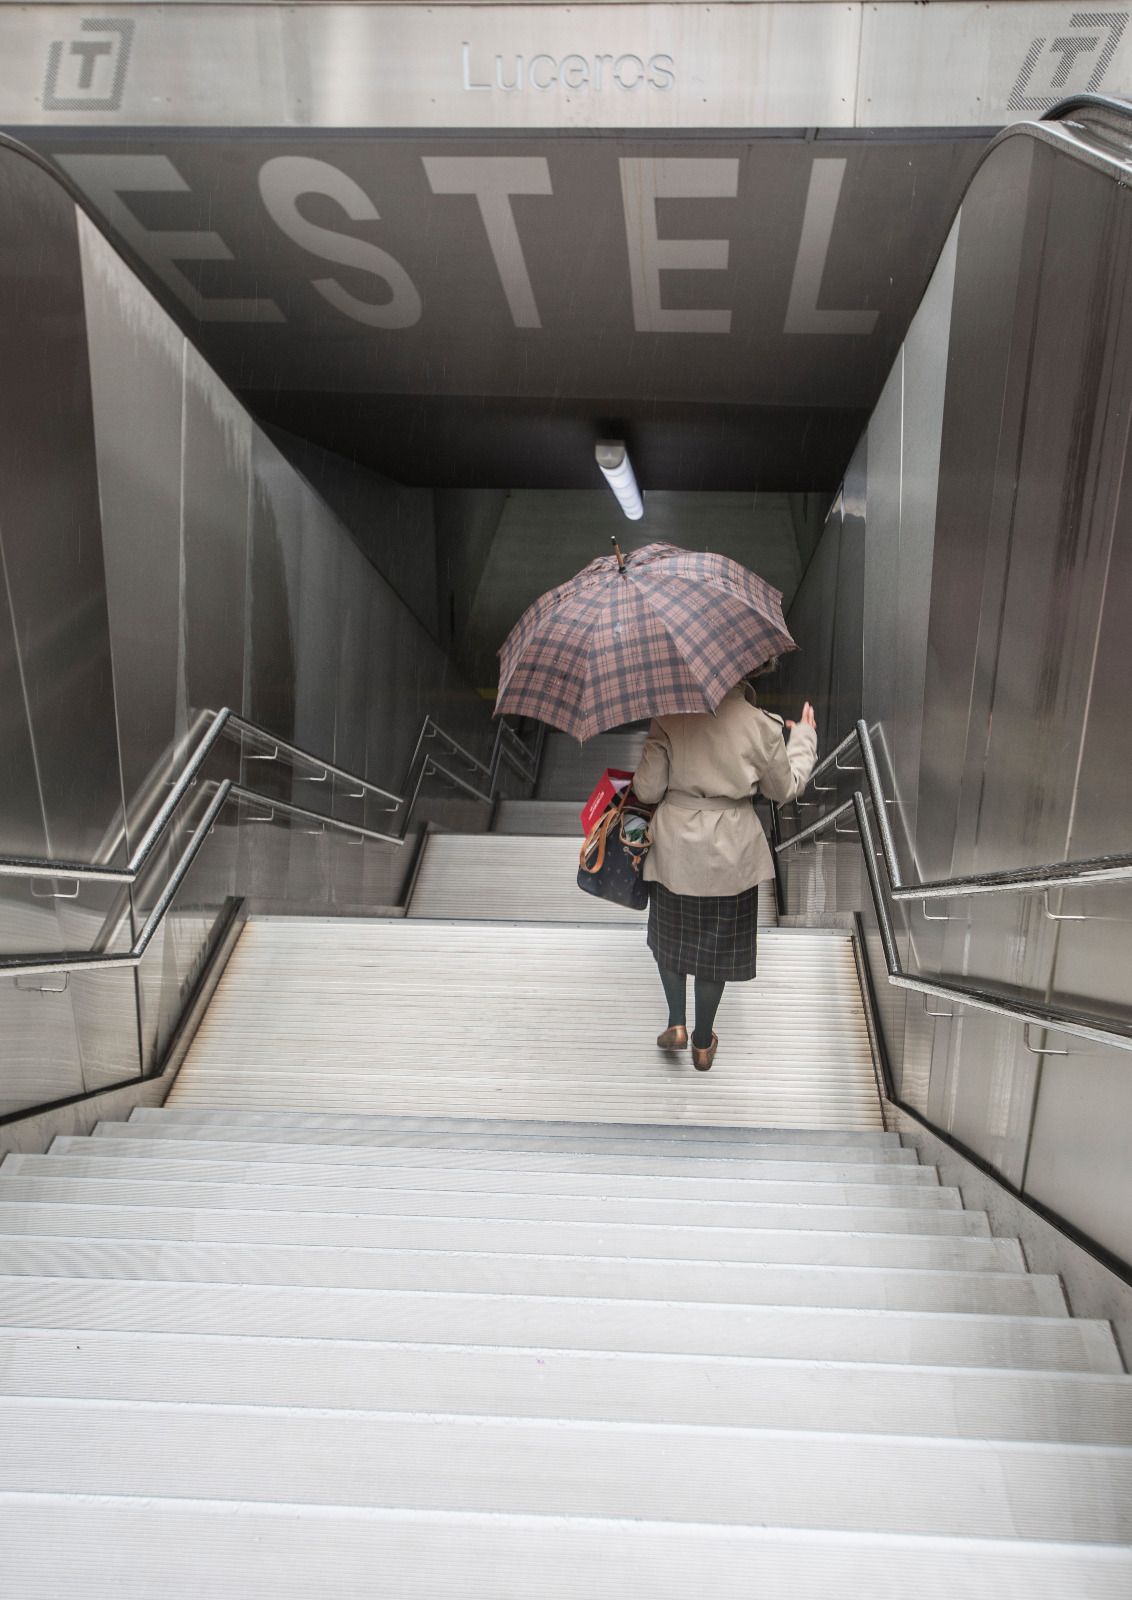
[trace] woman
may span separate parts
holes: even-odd
[[[713,714],[680,714],[654,719],[632,785],[641,801],[659,804],[652,823],[653,844],[644,864],[644,876],[652,885],[647,941],[656,959],[668,1006],[668,1026],[656,1041],[661,1050],[687,1049],[686,1002],[687,975],[695,978],[695,1027],[691,1042],[694,1068],[709,1071],[719,1043],[713,1025],[726,982],[753,980],[756,970],[757,900],[759,882],[773,877],[773,859],[751,799],[756,789],[778,803],[795,799],[805,786],[816,760],[817,728],[812,706],[808,701],[786,744],[780,719],[760,709],[747,679],[729,692]]]

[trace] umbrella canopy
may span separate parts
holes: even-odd
[[[496,714],[527,715],[584,740],[602,731],[644,718],[679,712],[712,712],[739,679],[796,647],[783,620],[780,592],[740,564],[718,554],[686,551],[670,544],[654,543],[632,553],[597,558],[571,580],[544,594],[522,616],[500,650],[501,672]]]

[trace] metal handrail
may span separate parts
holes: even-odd
[[[263,820],[272,821],[276,812],[316,822],[337,831],[399,848],[404,846],[408,823],[426,778],[435,774],[478,801],[493,800],[495,777],[487,794],[443,766],[429,755],[421,764],[415,788],[397,834],[386,833],[271,797],[226,779],[222,781],[176,865],[148,918],[128,951],[110,954],[90,953],[56,957],[33,956],[0,958],[0,979],[116,968],[135,968],[140,964],[157,930],[225,804],[232,799],[271,807],[271,815]],[[212,725],[203,753],[198,745],[197,769],[223,727],[220,713]],[[51,875],[60,878],[74,875],[61,871],[57,862]],[[149,831],[155,840],[160,832],[157,818]],[[191,776],[175,793],[178,800],[191,781]],[[536,765],[542,742],[540,738],[533,759]],[[475,765],[486,773],[490,770],[477,761]],[[144,856],[152,852],[152,839]],[[121,873],[114,881],[123,881]]]
[[[273,747],[273,760],[282,752],[295,760],[317,767],[350,783],[360,785],[362,791],[395,802],[388,810],[396,810],[402,803],[402,799],[354,774],[283,740],[228,708],[222,708],[212,718],[162,805],[156,813],[124,868],[111,868],[92,863],[32,858],[0,858],[0,876],[133,884],[138,880],[171,818],[221,736],[229,729]]]
[[[895,987],[946,1000],[970,1008],[1006,1017],[1027,1025],[1084,1038],[1096,1043],[1132,1051],[1132,1024],[1110,1019],[1101,1020],[1087,1013],[1050,1004],[1034,1005],[1008,998],[977,986],[911,976],[903,970],[877,864],[877,850],[864,796],[859,791],[852,797],[874,909],[878,922],[889,982]],[[1062,1052],[1037,1051],[1026,1042],[1032,1053],[1045,1054]]]
[[[231,727],[272,746],[271,760],[282,752],[363,787],[355,799],[369,792],[396,802],[385,810],[403,809],[397,832],[383,832],[257,792],[231,780],[222,781],[146,921],[128,951],[109,954],[94,952],[55,957],[0,957],[0,979],[138,966],[225,803],[233,799],[271,808],[267,817],[248,820],[273,821],[277,812],[373,842],[402,849],[425,780],[434,774],[481,803],[494,803],[500,766],[507,760],[530,782],[536,777],[545,733],[541,727],[534,750],[529,752],[515,731],[500,722],[490,767],[469,754],[429,717],[425,718],[410,767],[416,762],[425,738],[434,731],[490,779],[485,791],[455,774],[429,754],[421,763],[409,802],[278,738],[226,708],[216,713],[125,868],[102,868],[91,864],[11,858],[0,861],[0,872],[10,876],[133,884],[140,877],[174,811],[197,778],[201,768],[222,733]],[[503,729],[521,744],[528,761],[523,762],[501,742]]]
[[[1059,121],[1078,110],[1099,110],[1110,111],[1126,117],[1132,117],[1132,102],[1117,97],[1090,92],[1082,92],[1063,98],[1043,112],[1039,120],[1049,122]]]
[[[216,793],[194,830],[192,840],[183,852],[145,922],[128,951],[110,954],[88,953],[55,957],[11,957],[0,960],[0,978],[31,976],[114,968],[135,968],[140,964],[154,936],[225,804],[232,800],[271,805],[272,810],[313,821],[340,831],[400,847],[405,840],[262,795],[230,780],[222,780]]]
[[[0,966],[0,977],[16,977],[112,968],[135,968],[139,965],[184,879],[204,844],[219,812],[231,796],[235,785],[225,779],[219,786],[189,844],[183,852],[147,919],[128,951],[113,954],[91,953],[59,958],[6,958]]]
[[[315,821],[366,839],[400,848],[405,844],[405,837],[376,830],[268,796],[231,782],[229,791],[233,797],[262,805],[269,805],[273,810],[305,820]]]
[[[263,820],[272,821],[276,812],[319,823],[323,829],[328,827],[347,834],[398,848],[404,847],[407,827],[425,779],[435,774],[480,802],[494,797],[494,784],[488,795],[429,756],[422,763],[413,794],[397,834],[386,833],[271,797],[229,780],[222,781],[146,921],[128,952],[110,954],[92,953],[46,958],[36,956],[0,958],[0,979],[138,966],[225,803],[233,799],[271,807],[271,815]],[[50,876],[61,878],[75,875],[60,870],[60,863],[53,863]],[[202,761],[218,735],[219,729],[201,756]],[[191,777],[180,789],[176,799],[188,788]],[[161,829],[152,825],[153,841]],[[153,851],[151,840],[143,860]],[[106,873],[96,874],[105,880]],[[114,881],[122,881],[121,873]]]
[[[284,753],[293,759],[321,768],[325,774],[336,776],[346,782],[358,784],[366,792],[393,803],[385,809],[394,810],[402,804],[402,798],[358,775],[283,740],[237,714],[228,711],[228,722],[242,733],[273,745],[277,753]]]
[[[499,770],[503,762],[508,762],[528,781],[535,781],[545,730],[540,726],[535,748],[532,752],[517,733],[501,719],[497,722],[495,738],[490,761],[483,762],[443,729],[432,716],[425,716],[409,767],[410,774],[427,741],[433,738],[439,738],[452,753],[487,780],[487,788],[477,789],[475,785],[462,784],[468,791],[484,802],[493,803],[498,785]],[[435,758],[429,757],[435,769],[447,778],[452,776],[447,769],[436,767]],[[513,748],[509,749],[503,742],[508,735],[518,747],[520,754]]]
[[[884,862],[889,897],[900,900],[1016,890],[1030,892],[1070,881],[1096,883],[1132,878],[1132,862],[1117,866],[1121,857],[1100,857],[1061,865],[948,880],[936,884],[899,886],[899,868],[869,730],[863,719],[856,724],[855,736],[861,750],[870,800],[857,789],[849,799],[808,827],[773,848],[780,854],[833,826],[849,809],[853,809],[890,984],[896,987],[1020,1021],[1026,1026],[1026,1046],[1034,1055],[1063,1054],[1035,1047],[1029,1041],[1029,1028],[1037,1027],[1132,1051],[1132,1023],[1098,1017],[1074,1008],[1016,1000],[976,985],[926,979],[905,973],[900,957],[877,857]],[[868,813],[870,802],[882,838],[879,852]]]
[[[542,738],[530,752],[518,734],[500,719],[490,764],[485,764],[451,737],[431,716],[425,716],[409,768],[409,777],[427,738],[437,736],[488,780],[486,790],[465,783],[430,757],[423,764],[410,802],[358,775],[284,740],[226,707],[213,715],[206,729],[125,866],[118,868],[60,859],[0,857],[0,877],[133,885],[139,880],[157,844],[188,790],[194,785],[207,758],[223,734],[230,731],[271,747],[270,756],[250,758],[274,760],[282,755],[320,770],[324,778],[332,775],[358,788],[349,798],[361,799],[370,794],[389,803],[380,808],[390,814],[402,809],[401,826],[396,834],[364,829],[354,830],[372,839],[397,845],[403,843],[424,779],[436,772],[480,802],[494,803],[500,766],[508,761],[528,782],[536,777]],[[277,808],[328,821],[322,813],[310,813],[272,801]],[[508,734],[524,753],[522,757],[502,742]]]
[[[850,798],[815,822],[783,842],[775,845],[776,852],[781,853],[791,846],[801,844],[818,835],[831,825],[835,825],[837,820],[848,811],[852,810],[853,802]]]
[[[861,751],[864,773],[878,828],[891,897],[898,902],[960,898],[1006,892],[1033,893],[1074,885],[1091,886],[1132,880],[1132,854],[1110,854],[1026,868],[1012,868],[940,879],[908,882],[903,874],[886,808],[885,798],[871,733],[864,719],[858,721],[854,730],[822,763],[826,767],[854,741]],[[848,801],[775,847],[781,852],[817,834],[847,810]],[[818,767],[807,782],[812,782]]]
[[[858,737],[855,730],[842,740],[839,745],[816,764],[807,780],[806,787],[813,783],[816,778],[837,762],[838,758],[849,750]]]

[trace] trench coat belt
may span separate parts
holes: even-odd
[[[664,796],[664,801],[677,809],[691,811],[699,810],[717,812],[721,812],[750,805],[750,797],[735,798],[723,797],[700,797],[684,791],[669,789]]]

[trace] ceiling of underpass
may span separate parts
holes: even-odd
[[[645,487],[657,490],[832,490],[875,402],[984,141],[961,134],[888,138],[598,135],[239,134],[100,131],[97,136],[41,129],[33,142],[74,179],[114,238],[228,382],[262,419],[406,484],[498,488],[593,488],[595,437],[624,436]]]

